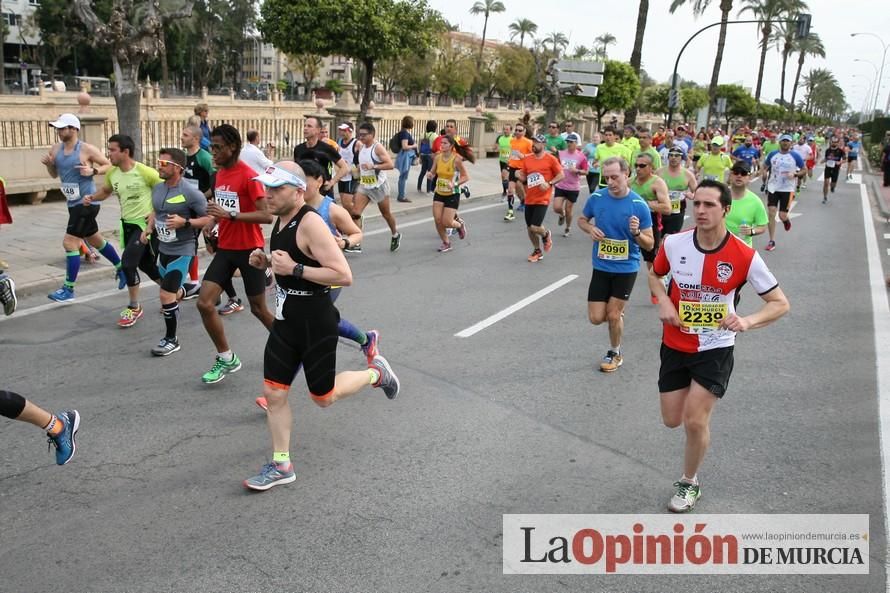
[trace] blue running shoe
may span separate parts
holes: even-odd
[[[246,488],[258,491],[265,491],[277,485],[285,484],[295,482],[296,476],[291,463],[284,467],[274,462],[271,462],[263,466],[259,474],[245,480],[244,484]]]
[[[127,287],[127,281],[125,272],[122,268],[118,268],[115,273],[115,275],[118,281],[118,290],[122,290]]]
[[[73,288],[63,285],[62,287],[52,293],[48,294],[48,298],[57,302],[68,302],[74,300],[75,296]]]
[[[370,330],[366,332],[367,340],[366,344],[360,347],[367,359],[368,364],[372,366],[374,357],[379,356],[379,349],[378,347],[380,334],[378,330]]]
[[[80,419],[80,413],[76,410],[66,410],[55,414],[56,416],[64,425],[63,431],[56,436],[48,436],[48,443],[56,446],[56,463],[59,465],[66,465],[73,457],[76,450],[76,435],[79,429]]]

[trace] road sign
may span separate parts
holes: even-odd
[[[669,94],[668,103],[668,107],[675,109],[679,107],[680,97],[680,92],[676,89],[670,89]]]
[[[796,39],[806,39],[809,35],[811,25],[812,15],[804,13],[798,14],[796,25]]]
[[[727,100],[724,96],[719,98],[717,98],[716,105],[716,112],[720,114],[726,114]]]
[[[603,81],[604,63],[579,60],[572,61],[564,60],[554,63],[551,72],[560,89],[574,95],[592,97],[597,97],[597,88]]]

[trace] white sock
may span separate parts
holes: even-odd
[[[684,482],[689,483],[694,485],[698,485],[699,484],[697,476],[697,474],[695,475],[691,478],[686,477],[684,473],[681,479],[681,482]]]
[[[228,351],[218,353],[218,357],[227,362],[231,362],[233,360],[234,356],[233,352],[230,350],[226,350]]]

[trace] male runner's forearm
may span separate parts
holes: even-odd
[[[246,223],[269,224],[273,222],[273,216],[267,212],[261,211],[256,211],[252,212],[240,212],[235,220]]]
[[[758,329],[766,326],[777,320],[788,312],[791,307],[784,295],[780,300],[769,301],[758,311],[746,317],[750,324],[749,329]]]
[[[666,297],[667,295],[661,278],[655,273],[654,269],[648,271],[647,280],[651,294],[657,298]]]
[[[634,237],[638,245],[643,249],[649,251],[653,249],[654,245],[654,237],[651,233],[651,230],[649,233],[641,231],[636,237]]]
[[[350,286],[352,283],[352,277],[351,272],[347,269],[342,271],[331,268],[323,267],[304,267],[302,277],[307,280],[315,283],[327,286]]]

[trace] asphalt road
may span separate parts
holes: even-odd
[[[59,307],[35,296],[22,301],[20,313],[0,323],[1,383],[51,409],[76,407],[83,416],[76,457],[68,467],[56,467],[39,431],[20,422],[0,422],[0,591],[587,591],[884,591],[886,551],[872,316],[858,184],[842,184],[832,204],[824,207],[814,183],[797,204],[792,232],[779,231],[779,249],[763,255],[792,302],[791,314],[773,326],[738,337],[734,378],[712,422],[712,446],[701,473],[704,496],[695,510],[702,513],[869,513],[872,572],[866,576],[533,577],[502,575],[502,515],[506,513],[662,513],[681,468],[683,433],[661,425],[656,384],[660,327],[643,280],[639,280],[627,312],[623,368],[608,376],[594,370],[608,343],[606,327],[592,327],[586,320],[586,293],[590,272],[590,241],[578,231],[568,240],[557,235],[553,251],[538,265],[524,261],[531,248],[519,221],[504,224],[496,199],[467,207],[470,236],[449,254],[436,254],[437,237],[423,212],[402,219],[403,249],[391,255],[386,232],[368,236],[363,255],[350,258],[356,281],[337,301],[341,314],[360,326],[382,330],[381,348],[402,379],[402,394],[392,402],[373,389],[323,410],[309,402],[302,376],[293,385],[296,483],[259,494],[247,493],[241,485],[270,455],[264,415],[252,402],[261,391],[264,330],[247,312],[225,319],[226,330],[245,368],[213,387],[200,384],[214,352],[192,304],[184,305],[181,321],[182,352],[161,360],[148,353],[164,331],[155,288],[145,289],[146,315],[134,328],[119,330],[114,321],[126,298],[105,282],[82,287],[81,303]],[[579,278],[466,339],[453,335],[572,273]],[[352,344],[341,345],[338,368],[362,368],[363,357]],[[749,312],[760,300],[746,287],[740,310]]]

